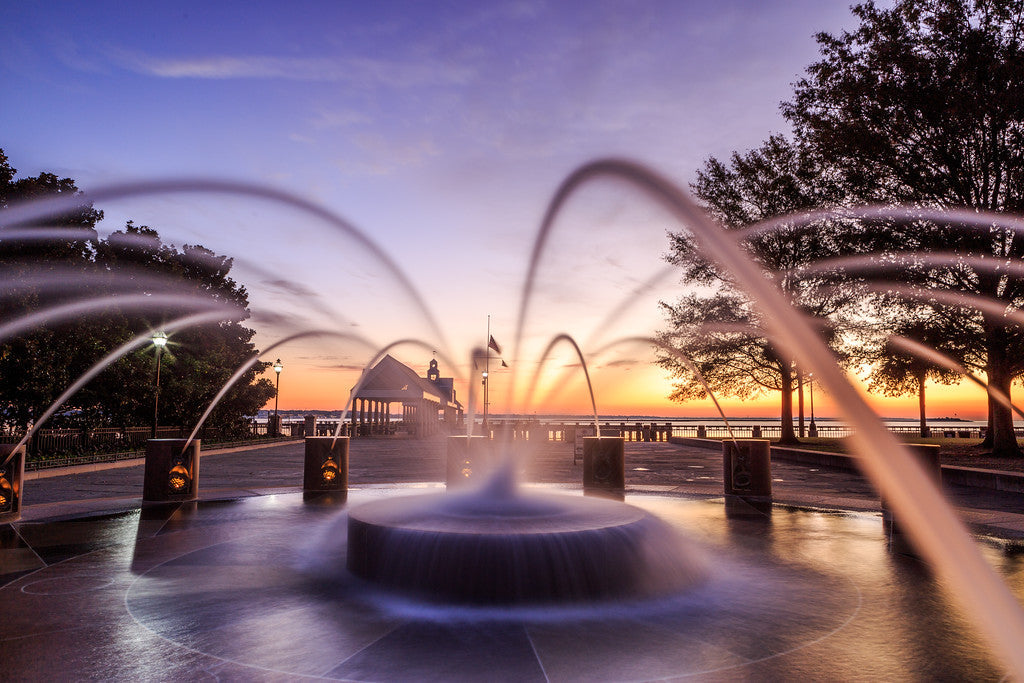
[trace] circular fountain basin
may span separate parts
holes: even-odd
[[[486,605],[556,603],[599,600],[644,599],[688,589],[707,576],[702,553],[668,525],[644,510],[612,500],[532,493],[496,497],[480,493],[420,495],[373,502],[355,508],[349,513],[347,567],[353,574],[381,586],[436,601]]]

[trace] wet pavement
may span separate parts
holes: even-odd
[[[652,604],[494,615],[412,604],[377,594],[344,572],[346,506],[304,502],[301,492],[303,445],[297,442],[203,454],[200,470],[200,502],[141,506],[142,463],[27,480],[23,520],[0,528],[0,665],[3,680],[433,680],[997,680],[1004,676],[922,564],[887,551],[877,497],[864,479],[851,473],[788,463],[773,463],[774,511],[770,517],[728,515],[722,504],[722,457],[717,451],[668,443],[626,443],[626,501],[650,510],[680,529],[714,568],[702,590]],[[444,440],[361,439],[350,444],[350,503],[435,489],[444,476]],[[985,556],[1024,602],[1024,496],[955,486],[946,492],[976,533]],[[567,444],[544,444],[523,465],[526,480],[579,495],[582,470]]]
[[[136,464],[54,476],[58,472],[42,472],[43,477],[25,482],[23,520],[141,504],[143,467],[141,459]],[[200,498],[213,498],[256,495],[268,489],[287,491],[301,487],[303,468],[303,443],[296,441],[277,445],[203,452],[200,473]],[[626,442],[626,478],[627,490],[683,493],[702,496],[723,495],[722,455],[716,450],[660,442]],[[445,440],[441,437],[423,440],[378,438],[352,439],[350,446],[349,485],[433,482],[445,480]],[[784,462],[772,462],[774,503],[815,508],[879,512],[881,506],[872,486],[860,475],[844,471]],[[946,486],[947,496],[960,511],[963,519],[976,532],[1024,542],[1024,495],[966,486]],[[580,486],[582,481],[582,462],[574,463],[571,444],[546,443],[530,452],[523,465],[525,481]]]

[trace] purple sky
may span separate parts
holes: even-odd
[[[133,3],[91,2],[7,2],[0,32],[0,145],[23,176],[46,170],[74,177],[84,190],[131,180],[173,177],[210,177],[266,184],[312,200],[352,220],[386,248],[430,301],[460,363],[471,345],[482,344],[488,312],[498,340],[511,345],[519,293],[536,226],[555,187],[573,168],[595,157],[614,155],[640,160],[685,184],[706,158],[755,147],[771,132],[788,131],[777,107],[817,53],[813,33],[852,27],[847,0],[607,2],[217,2]],[[427,336],[386,276],[351,245],[300,213],[249,200],[167,196],[106,203],[105,231],[119,228],[128,217],[154,226],[173,243],[198,242],[239,259],[239,277],[251,288],[254,306],[293,307],[293,302],[242,269],[250,261],[322,293],[340,313],[380,344],[408,334]],[[538,340],[560,330],[586,339],[612,302],[658,267],[672,222],[637,195],[602,184],[579,195],[546,256],[530,334]],[[288,350],[292,370],[360,362],[359,353],[305,346]],[[656,300],[673,296],[664,290],[637,301],[627,332],[649,334],[658,321]],[[261,330],[265,346],[276,331]]]

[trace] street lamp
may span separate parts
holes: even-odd
[[[488,391],[488,379],[489,373],[485,370],[482,374],[483,396],[483,429],[486,435],[488,432],[488,398],[489,400]]]
[[[156,438],[158,425],[158,413],[160,386],[160,374],[163,350],[167,342],[167,337],[166,333],[161,331],[153,334],[152,339],[154,345],[156,349],[157,361],[155,380],[154,413],[151,438]]]
[[[277,418],[278,410],[278,401],[280,377],[283,367],[281,360],[277,359],[272,367],[277,375],[275,395],[275,410],[274,414]]]
[[[818,435],[814,417],[813,384],[814,386],[813,373],[809,373],[808,376],[810,383],[810,420],[809,431],[808,433],[811,438],[816,438]]]
[[[274,436],[278,436],[277,432],[279,428],[278,417],[278,405],[279,391],[280,377],[283,367],[281,360],[277,359],[274,364],[273,368],[277,376],[276,383],[275,395],[274,428],[275,432]]]

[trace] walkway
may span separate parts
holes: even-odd
[[[912,559],[886,548],[881,522],[867,514],[819,514],[783,506],[876,511],[879,504],[869,485],[855,474],[785,463],[774,466],[776,511],[770,516],[723,514],[721,454],[713,450],[665,443],[627,443],[627,500],[652,511],[693,541],[677,541],[697,566],[710,553],[707,575],[683,562],[668,575],[697,578],[699,588],[670,592],[655,601],[607,605],[596,601],[543,613],[530,608],[512,615],[415,601],[385,597],[341,570],[347,553],[344,516],[337,505],[301,496],[303,446],[301,441],[202,454],[199,503],[141,506],[142,463],[37,478],[26,482],[23,522],[0,526],[0,666],[4,680],[409,680],[561,681],[610,680],[1007,680],[982,643],[942,597],[948,590]],[[351,442],[350,505],[430,487],[437,489],[444,473],[445,442],[364,438]],[[1007,540],[982,541],[980,549],[1019,598],[1024,511],[1023,497],[960,487],[949,492],[975,529]],[[528,458],[527,479],[579,491],[582,465],[574,465],[569,445],[544,443]]]
[[[138,506],[141,496],[144,469],[140,460],[132,464],[26,481],[23,515],[25,521]],[[293,492],[302,484],[303,444],[299,441],[280,444],[203,452],[200,470],[200,497],[205,499],[247,496],[276,491]],[[627,490],[672,493],[714,497],[723,495],[722,458],[717,451],[660,442],[626,442],[626,476]],[[396,483],[437,482],[444,480],[444,438],[421,440],[365,438],[351,441],[349,486]],[[880,511],[878,498],[866,480],[856,474],[775,461],[773,465],[773,491],[776,504],[828,509]],[[946,489],[951,501],[960,509],[963,519],[977,532],[1011,540],[1024,540],[1024,495],[956,485]],[[583,464],[574,465],[569,444],[548,442],[534,451],[526,467],[526,481],[580,486]]]

